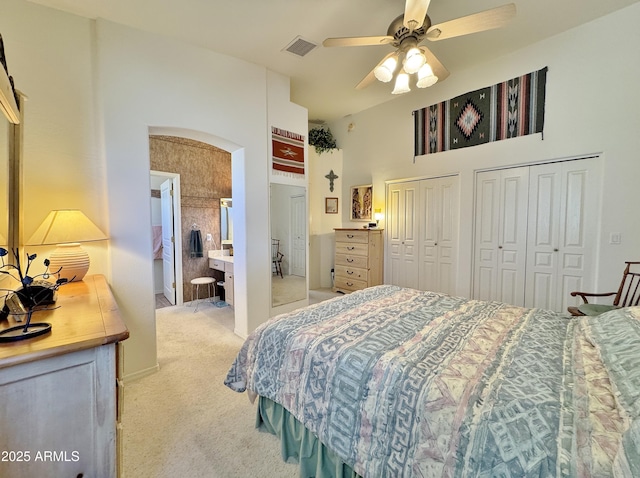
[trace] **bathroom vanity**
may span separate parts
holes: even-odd
[[[214,270],[224,273],[224,282],[225,300],[232,308],[234,304],[234,294],[233,290],[234,286],[234,278],[233,280],[234,272],[234,257],[232,256],[216,255],[222,251],[209,251],[208,255],[209,259],[209,267]]]

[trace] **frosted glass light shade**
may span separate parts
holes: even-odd
[[[50,262],[49,271],[56,272],[61,266],[60,278],[77,281],[82,280],[89,268],[90,260],[86,251],[81,247],[80,243],[104,240],[109,239],[85,214],[78,210],[55,210],[50,212],[43,222],[30,238],[26,245],[58,245],[58,248],[49,257]]]
[[[380,81],[385,83],[389,82],[393,78],[393,74],[396,68],[397,64],[397,56],[391,56],[385,60],[382,64],[375,68],[374,73],[375,77]]]
[[[417,88],[425,88],[433,85],[438,81],[438,77],[434,75],[432,69],[428,63],[425,63],[418,72],[418,80],[416,84]]]
[[[405,72],[411,74],[418,72],[421,67],[425,64],[426,58],[419,48],[413,47],[407,51],[405,59],[403,65]]]
[[[392,94],[401,94],[406,93],[410,91],[409,82],[409,75],[403,72],[398,74]]]

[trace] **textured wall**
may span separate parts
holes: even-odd
[[[204,276],[213,276],[215,272],[208,267],[207,249],[214,249],[214,244],[205,242],[207,233],[212,234],[216,247],[220,249],[220,197],[232,197],[231,184],[231,154],[211,145],[189,139],[170,136],[150,136],[150,166],[152,170],[175,173],[180,174],[182,225],[181,223],[182,239],[183,281],[184,301],[190,301],[192,289],[190,282],[193,278]],[[204,249],[204,258],[191,258],[189,252],[191,230],[194,223],[201,232]],[[207,292],[204,288],[200,288],[200,296],[204,297]]]

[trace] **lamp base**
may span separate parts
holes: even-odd
[[[80,243],[70,243],[66,244],[59,244],[49,258],[50,264],[48,270],[54,272],[61,268],[59,275],[60,278],[66,278],[69,282],[74,281],[81,281],[88,271],[90,263],[90,259],[88,253],[82,248]]]

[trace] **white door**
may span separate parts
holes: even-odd
[[[168,179],[161,184],[161,212],[162,236],[163,284],[163,294],[172,305],[176,305],[175,272],[175,258],[173,228],[173,209],[172,186],[172,179]]]
[[[516,305],[524,305],[527,231],[528,190],[529,184],[528,167],[479,172],[476,179],[476,200],[473,298],[484,300],[495,300]]]
[[[419,189],[419,181],[409,181],[411,182],[388,184],[387,191],[388,217],[387,222],[388,254],[388,283],[402,287],[419,288],[419,249],[417,243],[419,232],[417,217],[417,205]]]
[[[595,158],[531,166],[530,177],[530,186],[527,267],[526,306],[543,308],[564,312],[569,305],[575,305],[569,293],[575,290],[589,290],[593,287],[594,259],[599,201],[599,160]]]
[[[306,209],[306,201],[304,195],[291,197],[291,221],[292,251],[290,264],[291,270],[291,274],[304,277],[306,269],[306,220],[307,216]]]
[[[419,244],[420,260],[419,283],[419,289],[455,294],[455,274],[457,250],[458,206],[458,176],[429,179],[420,181],[419,200],[419,225],[420,229]]]

